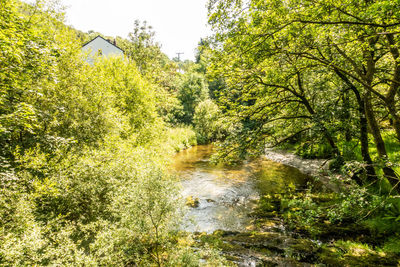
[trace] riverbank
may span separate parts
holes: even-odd
[[[305,160],[285,151],[271,150],[259,160],[245,163],[244,168],[246,172],[240,171],[242,178],[238,179],[236,175],[241,167],[236,170],[209,164],[208,157],[211,150],[199,147],[181,153],[185,174],[193,173],[193,177],[185,181],[185,186],[194,186],[190,196],[199,197],[200,205],[189,209],[191,214],[200,215],[200,229],[194,234],[195,246],[208,246],[218,249],[233,265],[244,266],[311,266],[315,264],[326,266],[396,266],[400,261],[400,255],[393,250],[384,248],[389,237],[375,234],[372,228],[358,218],[359,200],[365,196],[356,191],[350,200],[332,190],[322,190],[314,185],[318,183],[308,175],[314,175],[322,179],[328,179],[326,184],[332,185],[328,173],[326,160]],[[218,174],[218,180],[225,186],[235,180],[257,191],[260,197],[249,200],[235,196],[242,191],[235,187],[225,191],[218,182],[209,183],[215,179],[206,173]],[[195,195],[198,189],[205,187],[220,193],[223,201],[202,199],[202,195]],[[215,210],[219,205],[224,210],[241,212],[229,218],[223,213],[206,212]],[[236,227],[217,229],[223,225],[218,222],[226,220]],[[235,218],[242,218],[247,215],[246,224],[235,224]],[[213,231],[208,231],[212,228],[204,228],[204,220],[210,225],[215,226]],[[232,170],[236,177],[231,181]],[[224,197],[227,192],[230,199]],[[195,152],[195,156],[189,154]]]
[[[364,224],[352,221],[332,223],[326,218],[314,218],[318,220],[312,224],[298,223],[299,218],[297,212],[306,211],[304,206],[294,207],[287,204],[287,202],[305,196],[288,192],[287,194],[276,194],[263,197],[256,203],[256,207],[251,214],[252,220],[251,226],[244,228],[240,231],[231,231],[217,230],[210,234],[204,233],[196,233],[195,237],[198,246],[208,246],[220,250],[222,255],[235,266],[362,266],[400,266],[400,255],[392,250],[385,248],[384,238],[371,232],[371,229]],[[316,202],[333,204],[334,195],[314,194]]]
[[[304,159],[297,155],[292,152],[284,150],[272,148],[266,148],[263,158],[286,165],[297,169],[304,174],[308,175],[318,180],[321,186],[329,191],[338,192],[341,190],[338,184],[332,181],[332,177],[339,179],[343,178],[339,174],[330,172],[329,165],[330,159]]]
[[[325,176],[327,175],[329,159],[304,159],[288,151],[271,148],[266,148],[263,157],[269,160],[287,165],[296,168],[305,174],[312,176],[318,176],[322,175]]]

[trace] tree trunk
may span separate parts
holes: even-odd
[[[311,116],[316,114],[310,103],[303,93],[304,91],[303,84],[300,73],[298,71],[297,76],[297,82],[299,89],[301,93],[300,94],[293,91],[291,91],[295,96],[301,99],[302,103],[305,107]],[[338,159],[342,159],[342,156],[339,149],[336,144],[333,137],[332,136],[329,132],[328,130],[323,123],[323,122],[318,121],[319,124],[322,129],[324,136],[328,142],[332,149],[334,154]]]
[[[331,147],[334,154],[337,158],[341,158],[342,157],[340,151],[335,142],[332,136],[329,132],[328,130],[322,122],[319,121],[317,122],[322,129],[324,136],[328,142]],[[315,115],[315,113],[307,99],[303,97],[302,99],[303,103],[306,107],[308,111],[311,115]]]
[[[377,181],[377,176],[375,170],[373,166],[373,162],[371,158],[369,153],[368,132],[368,123],[365,112],[365,107],[364,100],[361,96],[359,91],[354,84],[350,81],[346,75],[335,69],[336,74],[341,78],[354,94],[356,98],[358,104],[359,120],[359,125],[360,137],[359,137],[361,148],[361,153],[363,160],[366,165],[366,179],[368,183],[373,183]],[[357,177],[352,177],[355,178]]]
[[[400,194],[400,189],[398,185],[399,178],[396,174],[393,169],[386,165],[386,161],[388,158],[386,149],[384,141],[381,135],[380,128],[376,120],[373,109],[371,101],[371,94],[368,90],[364,96],[365,111],[368,122],[369,127],[374,139],[379,157],[383,161],[384,165],[382,169],[384,173],[384,175],[388,180],[394,189]]]
[[[391,103],[386,102],[386,105],[388,109],[389,113],[391,116],[393,120],[393,125],[392,125],[396,133],[396,138],[397,136],[398,141],[400,141],[400,116],[397,114],[394,101],[392,102],[391,100]]]
[[[373,183],[377,181],[377,176],[375,170],[373,166],[373,162],[371,158],[369,153],[368,134],[368,122],[365,113],[364,100],[360,99],[359,105],[360,135],[361,152],[363,160],[366,164],[366,174],[367,182],[369,183]]]
[[[343,115],[343,119],[344,119],[346,124],[348,124],[349,123],[351,118],[350,109],[350,104],[349,97],[347,91],[348,90],[343,90],[342,95],[342,103],[344,112]],[[348,143],[349,142],[352,140],[352,134],[350,128],[351,127],[345,127],[344,131],[345,133],[345,139]]]
[[[399,64],[400,52],[398,48],[393,34],[388,34],[386,37],[388,41],[390,51],[394,61],[395,66],[394,67],[393,76],[390,88],[385,97],[385,101],[384,101],[389,112],[392,117],[393,121],[393,127],[396,133],[397,138],[400,142],[400,117],[397,113],[395,103],[395,96],[399,93],[400,81],[400,66]]]

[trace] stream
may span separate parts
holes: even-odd
[[[303,174],[295,168],[272,161],[264,159],[260,159],[245,163],[239,166],[233,166],[215,165],[210,162],[210,157],[213,151],[211,144],[204,146],[196,146],[180,152],[175,156],[173,166],[177,173],[181,179],[182,187],[182,196],[187,199],[198,201],[197,205],[191,208],[188,212],[185,225],[182,226],[183,230],[191,232],[202,232],[211,233],[216,230],[233,231],[243,231],[250,227],[252,223],[251,212],[255,206],[255,202],[259,199],[261,193],[277,193],[281,192],[290,184],[300,187],[305,185],[309,177]]]
[[[279,205],[268,210],[266,214],[259,216],[257,212],[262,201],[274,195],[283,195],[289,189],[303,190],[311,184],[317,191],[321,192],[321,184],[304,173],[321,172],[324,162],[304,160],[285,152],[266,151],[266,156],[236,166],[214,165],[210,160],[213,150],[212,145],[192,147],[176,154],[172,167],[181,180],[181,194],[187,201],[188,211],[180,230],[192,232],[198,245],[210,244],[218,249],[228,261],[238,266],[315,266],[315,264],[323,264],[319,266],[397,266],[400,261],[399,256],[394,254],[389,255],[376,253],[359,245],[351,249],[346,246],[346,242],[334,242],[334,240],[342,239],[351,241],[368,240],[369,232],[358,225],[353,224],[331,225],[323,224],[322,230],[317,239],[289,229],[278,215],[280,211]],[[266,157],[272,157],[275,161],[267,160]],[[301,165],[302,172],[297,168]]]

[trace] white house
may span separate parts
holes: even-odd
[[[82,51],[89,54],[89,61],[93,61],[91,60],[96,56],[105,56],[105,57],[113,55],[114,56],[122,56],[124,55],[124,51],[115,44],[115,39],[114,42],[109,41],[100,36],[98,36],[93,39],[82,46]]]

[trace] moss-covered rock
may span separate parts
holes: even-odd
[[[310,240],[306,239],[292,239],[291,242],[294,242],[288,246],[285,251],[286,256],[289,256],[298,260],[302,262],[307,262],[314,263],[317,257],[317,253],[320,249],[320,247],[315,243]]]
[[[198,207],[200,203],[198,198],[194,198],[193,196],[190,196],[186,198],[186,205],[193,208],[197,208]]]
[[[332,244],[328,245],[323,245],[319,251],[317,255],[317,262],[325,264],[328,266],[341,266],[339,265],[348,266],[399,266],[400,262],[400,256],[393,253],[385,253],[381,251],[379,252],[371,248],[366,244],[347,241],[337,241]]]

